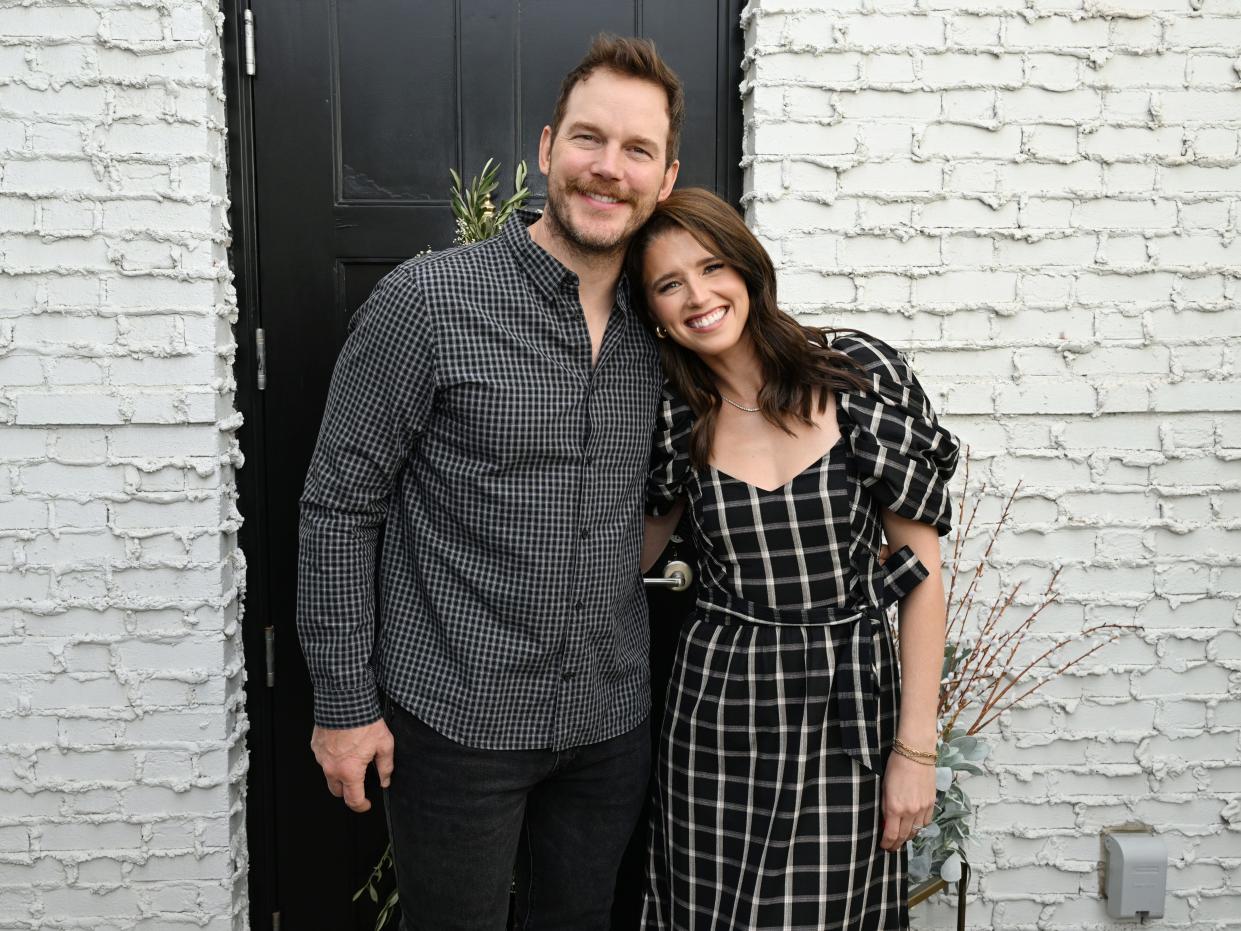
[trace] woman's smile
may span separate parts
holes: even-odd
[[[707,312],[689,317],[685,322],[686,326],[699,331],[704,331],[712,329],[718,324],[722,322],[728,307],[721,306]]]

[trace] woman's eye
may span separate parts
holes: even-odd
[[[707,273],[713,272],[718,270],[724,267],[724,262],[714,262],[707,265],[704,270]]]
[[[676,282],[666,282],[658,287],[655,291],[659,294],[665,294],[669,292],[679,284]]]

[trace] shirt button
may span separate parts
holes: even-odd
[[[584,455],[582,460],[584,465],[588,466],[592,466],[596,460],[594,455],[586,454],[588,455]]]
[[[583,540],[587,539],[590,535],[590,531],[586,528],[582,528],[580,531],[580,536]]]
[[[584,599],[579,599],[575,601],[573,606],[576,611],[580,611],[584,610],[585,606]]]
[[[562,681],[566,682],[570,682],[576,677],[576,673],[572,671],[564,671],[561,675]]]

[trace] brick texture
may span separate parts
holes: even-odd
[[[1171,859],[1165,928],[1236,929],[1241,908],[1241,701],[1237,597],[1241,590],[1241,381],[1237,375],[1241,100],[1241,7],[1232,1],[1142,0],[1111,4],[1058,0],[753,0],[744,12],[746,214],[780,266],[782,305],[812,320],[868,330],[907,349],[951,427],[973,447],[972,484],[991,486],[984,513],[995,519],[997,495],[1022,482],[1012,527],[991,559],[993,580],[1040,585],[1059,567],[1061,603],[1039,622],[1048,634],[1069,635],[1101,622],[1136,628],[991,731],[996,747],[989,775],[968,780],[978,807],[975,895],[968,908],[970,928],[1089,929],[1128,927],[1108,919],[1099,892],[1100,829],[1140,821],[1167,838]],[[949,902],[916,909],[917,928],[955,928]]]
[[[0,759],[0,927],[144,929],[245,927],[244,734],[239,595],[245,568],[236,547],[235,469],[240,463],[232,396],[234,297],[226,258],[225,137],[218,8],[206,1],[52,3],[0,1]]]

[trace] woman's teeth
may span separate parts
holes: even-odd
[[[708,327],[719,321],[725,315],[725,308],[721,307],[708,313],[687,321],[686,325],[690,328],[699,329]]]

